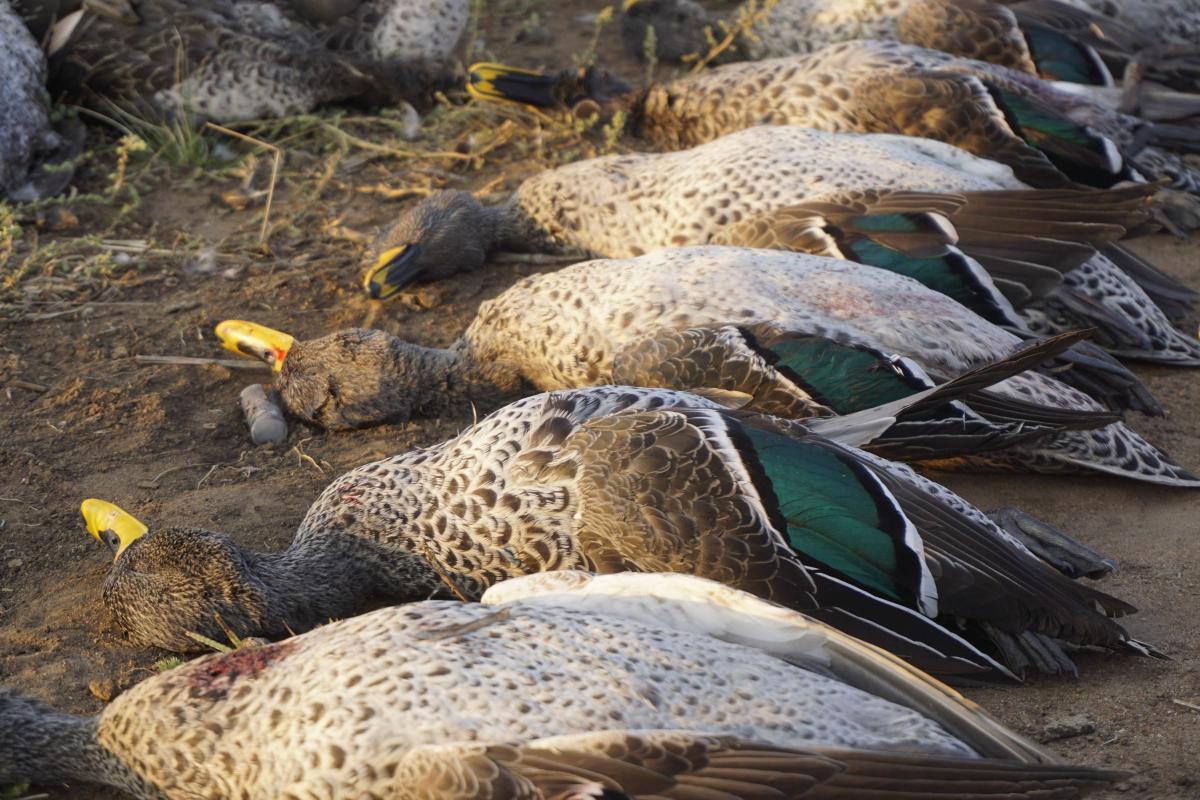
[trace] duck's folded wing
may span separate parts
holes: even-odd
[[[922,534],[928,556],[937,571],[942,613],[991,624],[1009,633],[1031,630],[1078,644],[1121,648],[1131,639],[1124,629],[1110,618],[1135,611],[1131,605],[1064,576],[1036,558],[989,525],[960,512],[913,481],[905,480],[905,469],[883,469],[877,474]],[[852,457],[870,459],[863,454],[851,452],[839,444],[825,443]],[[886,462],[873,461],[879,467]]]
[[[1088,43],[1094,36],[1078,38],[1062,28],[1039,23],[1030,17],[1019,18],[1010,10],[991,0],[919,0],[909,4],[897,22],[897,37],[905,42],[1041,76],[1046,79],[1110,87],[1114,79],[1100,56]]]
[[[1055,760],[1047,750],[1001,724],[956,691],[889,652],[845,634],[809,616],[727,586],[695,576],[675,573],[621,573],[598,575],[573,571],[555,571],[519,577],[493,586],[481,597],[482,604],[497,606],[515,604],[566,609],[626,618],[650,625],[701,634],[764,652],[799,667],[831,676],[851,686],[916,711],[932,719],[984,757],[1043,763]]]
[[[891,190],[849,191],[823,200],[771,209],[723,229],[714,239],[715,243],[797,251],[848,259],[908,276],[952,298],[995,324],[1012,325],[1015,320],[1012,308],[1046,296],[1061,284],[1061,276],[1095,256],[1095,247],[1118,238],[1147,219],[1147,202],[1155,187],[1142,185],[1099,191],[1055,190],[1008,190],[947,194]]]
[[[1005,358],[935,387],[918,364],[908,358],[848,339],[779,328],[765,324],[742,326],[729,324],[657,331],[627,345],[613,357],[613,380],[619,383],[690,391],[717,390],[744,395],[755,410],[793,419],[828,417],[818,424],[823,434],[855,446],[870,443],[894,457],[916,459],[939,458],[1006,447],[1070,427],[1095,427],[1114,420],[1108,413],[1067,411],[1030,405],[1026,408],[1005,408],[1005,418],[988,419],[950,403],[1040,364],[1078,342],[1085,334],[1075,333],[1040,341]]]
[[[896,35],[899,41],[967,58],[985,61],[1030,74],[1037,74],[1037,67],[1017,20],[1011,11],[989,0],[915,0],[906,4],[896,21]]]
[[[621,414],[590,420],[569,436],[557,461],[572,461],[579,502],[577,536],[581,552],[593,571],[678,572],[706,577],[807,612],[858,637],[868,639],[932,671],[942,673],[1003,672],[990,658],[925,615],[936,610],[936,589],[921,557],[920,539],[871,471],[824,450],[773,432],[749,431],[722,413],[709,410],[685,409]]]
[[[982,759],[830,748],[792,749],[721,735],[682,730],[610,730],[542,738],[514,744],[460,743],[422,746],[410,750],[400,762],[396,783],[415,795],[453,800],[566,800],[570,798],[671,798],[675,800],[710,800],[714,798],[824,800],[852,797],[862,800],[909,800],[942,796],[968,800],[1033,797],[1079,798],[1124,776],[1119,773],[1060,765],[1033,765]]]

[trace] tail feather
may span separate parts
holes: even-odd
[[[1200,488],[1200,479],[1176,463],[1166,454],[1120,422],[1103,428],[1089,431],[1066,431],[1049,436],[1028,445],[1017,445],[1009,450],[965,457],[968,464],[991,470],[999,469],[1053,473],[1098,473],[1166,486],[1185,488]]]
[[[1018,540],[1038,557],[1065,575],[1072,578],[1087,577],[1096,580],[1113,573],[1117,565],[1109,558],[1079,542],[1064,532],[1042,520],[1016,508],[1005,507],[987,513],[988,518],[1004,531]]]
[[[1101,252],[1135,282],[1169,319],[1174,325],[1191,319],[1197,309],[1197,302],[1200,298],[1200,293],[1173,278],[1119,244],[1113,244],[1103,248]]]
[[[1086,393],[1112,409],[1133,411],[1151,416],[1163,416],[1164,410],[1153,394],[1140,378],[1109,354],[1092,342],[1082,342],[1059,356],[1049,372],[1057,379]]]
[[[1096,327],[1095,343],[1117,356],[1180,366],[1200,366],[1200,341],[1175,329],[1167,317],[1128,274],[1103,255],[1098,255],[1081,267],[1066,274],[1063,286],[1049,297],[1023,307],[1020,312],[1028,328],[1041,334],[1086,326]]]
[[[1073,661],[1059,645],[1050,637],[1027,631],[1016,635],[1008,633],[990,625],[982,624],[981,628],[1000,655],[1000,660],[1017,675],[1024,676],[1031,670],[1044,674],[1056,675],[1065,674],[1078,678],[1078,669]]]

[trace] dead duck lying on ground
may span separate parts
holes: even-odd
[[[789,56],[808,53],[832,43],[865,39],[898,41],[992,63],[1049,79],[1110,86],[1114,80],[1103,60],[1092,47],[1093,36],[1034,21],[997,2],[986,0],[903,0],[891,3],[865,3],[860,0],[780,0],[769,7],[756,24],[746,19],[748,34],[737,35],[731,46],[715,55],[718,63]],[[738,12],[723,18],[691,0],[637,0],[626,5],[621,21],[621,35],[629,54],[645,59],[651,52],[660,61],[676,62],[694,54],[704,57],[711,49],[708,30],[719,42],[738,26]],[[654,48],[649,52],[646,43],[651,26]]]
[[[351,329],[306,342],[249,321],[225,320],[215,330],[229,350],[261,359],[275,368],[278,401],[294,415],[327,429],[345,430],[436,414],[460,400],[491,403],[522,395],[528,386],[567,385],[583,379],[554,380],[569,362],[570,343],[587,340],[587,356],[611,361],[611,371],[597,371],[590,385],[614,382],[691,391],[731,405],[796,420],[840,414],[848,427],[864,413],[871,424],[885,405],[891,421],[858,443],[890,458],[944,463],[1045,438],[1062,431],[1099,428],[1117,420],[1117,415],[1088,407],[1072,409],[1003,400],[987,388],[1026,371],[1053,362],[1083,334],[1061,336],[1037,342],[935,387],[918,364],[845,335],[776,329],[771,324],[707,326],[683,329],[665,328],[622,336],[605,337],[604,329],[575,331],[562,339],[563,345],[545,349],[540,363],[534,350],[500,355],[495,369],[480,368],[470,347],[458,363],[376,330]],[[472,340],[484,342],[508,325],[502,317],[495,329],[478,330]],[[445,383],[444,397],[435,389]],[[970,408],[980,403],[984,414]]]
[[[42,1],[30,13],[56,19],[74,23],[56,44],[54,87],[82,99],[103,112],[112,113],[110,103],[152,119],[192,114],[221,123],[306,112],[323,103],[360,99],[375,102],[420,101],[434,90],[460,84],[460,79],[430,54],[440,53],[458,12],[445,21],[430,8],[412,9],[400,1],[359,3],[355,14],[343,17],[331,27],[309,24],[291,4],[230,0],[196,3],[179,0],[136,0],[108,5]],[[466,0],[431,5],[462,10],[465,19]]]
[[[230,348],[271,359],[279,370],[276,382],[286,408],[295,416],[327,427],[346,428],[435,414],[457,400],[492,401],[524,391],[526,385],[548,390],[616,382],[733,390],[760,397],[761,410],[777,413],[851,412],[895,397],[867,394],[858,382],[893,355],[903,356],[932,381],[946,381],[1010,355],[1023,341],[946,296],[896,273],[823,257],[773,250],[709,246],[659,250],[637,258],[593,261],[525,279],[483,305],[460,339],[446,349],[424,348],[377,331],[351,331],[296,345],[287,337],[267,331],[259,345],[226,336]],[[999,450],[959,457],[956,461],[974,468],[1031,471],[1093,471],[1175,486],[1196,486],[1197,479],[1118,421],[1096,430],[1068,430]],[[1089,386],[1154,404],[1143,388],[1101,365],[1074,363],[1070,370],[1015,375],[989,392],[1002,407],[992,412],[982,397],[965,400],[996,421],[1034,421],[1040,414],[1104,412],[1104,406],[1074,386]],[[876,354],[862,357],[834,348],[792,346],[792,338],[814,337]],[[835,366],[847,373],[821,374]],[[680,331],[707,328],[695,336]]]
[[[19,202],[27,202],[58,194],[69,182],[74,170],[61,165],[72,153],[81,150],[82,135],[77,142],[70,142],[57,132],[52,125],[49,99],[45,90],[46,62],[43,53],[7,0],[0,0],[0,70],[4,83],[0,96],[0,197]],[[43,169],[48,163],[60,166]]]
[[[1114,110],[1109,98],[1076,84],[1052,84],[1015,70],[896,42],[858,41],[833,44],[809,55],[727,65],[617,96],[604,93],[596,100],[629,113],[628,128],[658,147],[673,149],[698,144],[756,124],[795,124],[835,132],[898,133],[941,140],[1011,166],[1020,180],[1040,188],[1059,188],[1072,182],[1101,187],[1140,175],[1151,180],[1170,180],[1173,194],[1164,196],[1165,208],[1181,227],[1200,223],[1195,208],[1200,189],[1200,172],[1178,154],[1154,145],[1160,135],[1166,146],[1184,153],[1200,148],[1200,135],[1182,126],[1158,126]],[[497,64],[483,64],[472,67],[469,87],[476,96],[547,104],[552,101],[546,87],[559,85],[558,76],[539,76]],[[1200,94],[1179,99],[1179,116],[1197,114]]]
[[[1120,247],[1107,243],[1144,219],[1144,186],[1102,192],[1034,191],[1015,179],[1007,167],[932,140],[884,135],[833,134],[790,125],[754,127],[686,151],[608,156],[544,171],[525,180],[505,203],[486,207],[463,191],[435,193],[403,212],[367,249],[364,285],[371,297],[385,300],[413,281],[437,279],[480,268],[493,249],[582,252],[596,256],[629,257],[664,247],[717,243],[792,250],[848,259],[910,275],[964,303],[991,322],[1046,334],[1095,326],[1097,343],[1116,355],[1188,366],[1200,364],[1200,342],[1178,331],[1143,286],[1175,313],[1184,313],[1196,295]]]
[[[1029,0],[1012,3],[1015,13],[1033,22],[1090,44],[1119,71],[1133,71],[1134,76],[1143,76],[1184,91],[1200,91],[1200,60],[1195,46],[1200,39],[1200,2],[1193,0],[1066,0],[1050,4]]]
[[[332,482],[312,506],[287,551],[269,554],[246,551],[222,534],[191,528],[150,529],[105,501],[87,500],[82,508],[89,531],[117,552],[104,589],[104,603],[135,643],[179,650],[197,649],[190,632],[221,637],[217,617],[236,634],[276,637],[359,611],[369,602],[420,599],[450,587],[467,599],[506,577],[563,569],[598,571],[672,571],[709,577],[810,614],[938,673],[999,677],[1008,673],[983,647],[1012,670],[1073,671],[1072,661],[1054,640],[1150,655],[1156,651],[1131,639],[1111,617],[1134,611],[1131,606],[1062,575],[956,495],[906,468],[823,436],[799,424],[747,412],[732,412],[692,394],[630,387],[599,387],[534,396],[508,405],[447,442],[359,467]],[[1071,563],[1102,562],[1071,542]]]
[[[946,794],[964,800],[1053,796],[1071,800],[1125,777],[1120,773],[1061,765],[1056,756],[998,723],[957,693],[890,656],[802,616],[702,579],[676,575],[591,576],[566,572],[504,583],[480,605],[431,601],[332,623],[284,642],[201,658],[150,678],[121,694],[94,719],[59,713],[32,699],[0,690],[0,782],[108,784],[139,798],[366,796],[447,800],[516,796],[538,800],[567,797],[755,797],[822,798],[844,794],[882,799]]]
[[[714,54],[715,63],[783,57],[808,53],[833,43],[869,39],[901,42],[987,62],[1047,79],[1105,87],[1114,86],[1114,75],[1141,83],[1143,78],[1162,81],[1186,92],[1200,88],[1196,58],[1183,47],[1200,39],[1200,7],[1192,0],[1178,0],[1176,10],[1184,18],[1177,20],[1153,2],[1116,4],[1103,0],[1071,6],[1055,0],[903,0],[884,4],[859,0],[779,0],[753,21],[741,8],[726,15],[715,14],[692,0],[638,0],[627,5],[620,24],[626,50],[636,57],[673,62],[692,56],[705,57],[713,50],[706,27],[719,42],[735,31],[731,45]],[[1132,87],[1162,96],[1155,85]],[[652,50],[647,45],[649,27],[653,27]],[[1137,104],[1136,90],[1127,101]],[[1190,20],[1183,6],[1192,5]]]

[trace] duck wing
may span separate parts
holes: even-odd
[[[1095,256],[1097,246],[1116,240],[1148,218],[1147,204],[1155,188],[1142,185],[1104,191],[1064,190],[1006,190],[950,194],[888,190],[850,190],[835,197],[768,210],[722,230],[713,243],[804,252],[852,260],[902,274],[955,299],[989,321],[1003,325],[1014,324],[1013,304],[1020,305],[1048,295],[1062,283],[1062,275]]]
[[[926,616],[936,613],[936,589],[922,559],[920,538],[870,469],[835,452],[776,432],[748,428],[713,410],[688,409],[617,414],[587,421],[565,440],[559,460],[573,460],[579,505],[577,539],[581,555],[598,572],[638,571],[679,572],[706,577],[807,612],[858,637],[872,641],[934,672],[950,673],[1004,670],[963,640]]]
[[[466,742],[419,746],[408,751],[398,764],[397,785],[420,788],[422,795],[453,800],[476,800],[481,797],[532,800],[566,800],[570,798],[671,798],[675,800],[767,800],[774,798],[825,800],[849,796],[862,800],[901,800],[944,796],[967,800],[1053,796],[1071,800],[1118,781],[1125,774],[1088,768],[926,754],[863,751],[845,748],[792,749],[728,736],[688,730],[600,730],[511,743]]]
[[[957,692],[890,653],[845,634],[806,615],[712,581],[678,573],[621,573],[598,575],[574,571],[555,571],[523,576],[494,585],[480,598],[484,605],[553,607],[626,618],[646,624],[704,635],[764,652],[805,669],[831,676],[854,687],[931,717],[982,756],[1040,763],[1054,760],[1043,748],[992,719],[988,714]]]
[[[907,67],[903,69],[877,70],[855,82],[852,100],[860,115],[860,129],[865,132],[894,133],[933,139],[952,144],[977,155],[999,161],[1011,167],[1018,178],[1028,184],[1042,188],[1066,187],[1071,180],[1041,147],[1042,143],[1027,140],[1015,114],[1002,108],[987,85],[976,77],[955,72]],[[1058,115],[1047,115],[1048,119],[1060,120]]]
[[[868,345],[761,324],[752,326],[718,325],[678,330],[662,330],[628,345],[614,356],[612,378],[619,383],[692,391],[713,389],[745,395],[754,410],[790,419],[842,415],[816,423],[823,434],[854,445],[867,445],[892,457],[920,460],[1006,447],[1064,429],[1097,427],[1117,419],[1106,411],[1068,410],[981,392],[989,386],[1041,364],[1082,340],[1084,333],[1043,341],[935,387],[922,368],[913,360]],[[976,399],[984,403],[987,412],[974,408]]]
[[[1010,10],[990,0],[915,0],[906,4],[896,21],[896,37],[899,41],[972,59],[984,61],[1030,74],[1038,74],[1038,68],[1017,18]]]

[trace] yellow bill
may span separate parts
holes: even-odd
[[[81,510],[87,529],[97,540],[109,545],[115,552],[114,562],[131,543],[147,533],[148,529],[142,522],[113,503],[89,497],[81,505]]]
[[[471,66],[468,72],[467,88],[470,95],[476,99],[488,101],[504,101],[543,107],[554,105],[553,87],[556,79],[537,71],[519,68],[492,62],[480,62]]]
[[[374,263],[368,268],[363,278],[363,287],[372,299],[384,301],[388,300],[421,277],[421,265],[418,256],[420,245],[403,244],[382,251]]]
[[[280,371],[284,361],[295,340],[292,336],[251,322],[239,320],[224,320],[216,326],[215,331],[225,348],[234,352],[264,361],[276,372]]]

